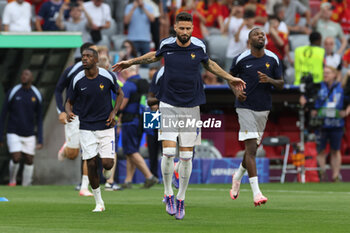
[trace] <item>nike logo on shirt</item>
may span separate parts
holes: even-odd
[[[174,52],[167,52],[167,56],[168,55],[174,54]]]
[[[246,68],[248,68],[252,67],[252,65],[246,65]]]
[[[85,88],[81,88],[81,91],[83,91],[87,89],[87,87],[83,87]]]

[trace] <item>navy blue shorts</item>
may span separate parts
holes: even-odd
[[[138,131],[139,125],[133,124],[123,124],[122,127],[122,142],[123,152],[125,155],[129,155],[134,153],[139,152],[140,143],[141,139],[141,136]]]
[[[326,129],[328,128],[323,128],[318,132],[317,141],[317,147],[319,152],[320,152],[326,148],[328,141],[330,144],[330,148],[333,150],[340,150],[341,146],[341,143],[344,131],[343,128],[332,128]]]

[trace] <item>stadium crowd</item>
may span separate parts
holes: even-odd
[[[261,26],[266,34],[266,49],[275,53],[283,64],[284,70],[285,83],[299,85],[306,74],[311,74],[313,83],[318,84],[325,81],[326,85],[332,85],[336,83],[337,88],[328,88],[342,92],[346,99],[349,84],[348,80],[350,60],[350,50],[348,41],[350,29],[350,1],[328,0],[315,1],[311,0],[180,0],[95,0],[88,1],[38,0],[12,0],[6,1],[0,0],[0,13],[1,31],[19,32],[46,31],[55,31],[82,32],[82,42],[90,42],[97,45],[99,55],[104,56],[108,64],[136,57],[158,49],[162,39],[174,34],[172,26],[177,13],[184,11],[192,14],[194,29],[192,35],[202,40],[207,44],[209,56],[228,72],[234,58],[248,48],[248,35],[251,29]],[[209,72],[203,72],[203,82],[208,85],[220,85],[225,82],[219,77]],[[321,109],[332,95],[328,94],[324,95],[321,89],[319,97],[326,101],[319,100],[316,108]],[[118,74],[121,83],[126,83],[129,76],[138,75],[136,70],[131,74]],[[324,65],[328,73],[335,74],[335,81],[324,80]],[[346,109],[341,114],[345,118],[350,112],[346,105],[337,106],[340,110]],[[339,146],[335,145],[334,157],[338,157],[335,167],[339,167]],[[149,178],[158,175],[145,169],[144,176]],[[308,100],[307,96],[299,101],[303,104],[307,104]],[[80,59],[80,51],[76,50],[75,59]],[[339,171],[333,174],[333,180],[338,179]],[[324,164],[324,158],[323,153],[320,164]],[[337,129],[345,125],[342,121]],[[154,67],[145,67],[151,71]],[[130,168],[132,175],[135,168]],[[160,68],[160,62],[155,67]],[[137,159],[139,154],[135,151]],[[327,141],[324,137],[323,142]]]

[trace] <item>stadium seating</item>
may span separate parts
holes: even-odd
[[[207,47],[208,51],[207,51],[211,59],[215,61],[222,67],[224,67],[225,63],[225,56],[228,44],[228,37],[226,36],[215,34],[211,35],[209,35],[206,39]]]

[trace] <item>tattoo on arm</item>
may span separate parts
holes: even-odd
[[[133,64],[148,64],[161,60],[162,56],[158,56],[158,57],[155,56],[156,52],[150,52],[140,57],[136,58],[133,60]]]

